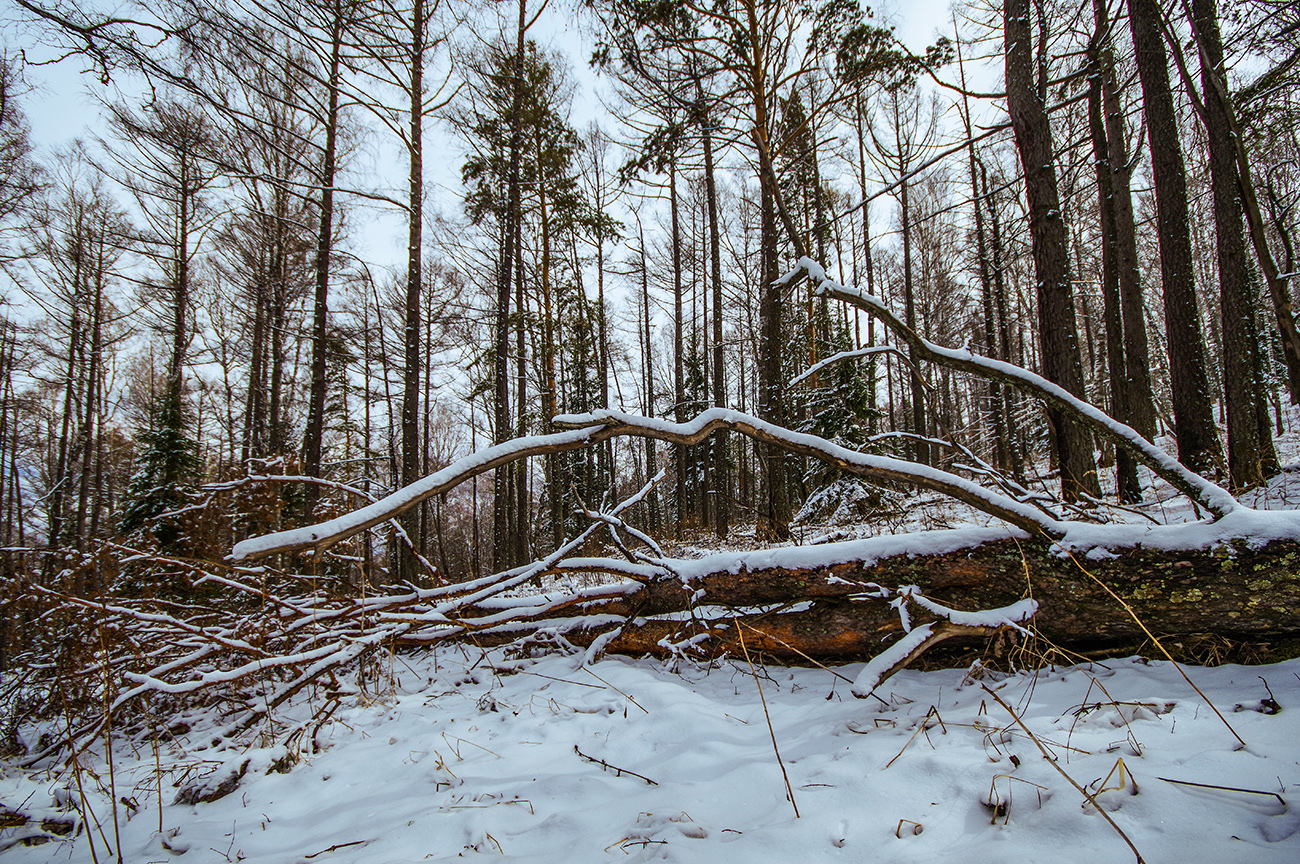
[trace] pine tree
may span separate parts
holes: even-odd
[[[169,387],[156,397],[150,411],[150,424],[136,434],[138,449],[135,472],[126,491],[118,525],[120,533],[129,534],[151,525],[162,550],[173,550],[183,544],[179,523],[166,515],[190,503],[200,474],[198,444],[190,435],[194,417],[182,397],[178,398]]]

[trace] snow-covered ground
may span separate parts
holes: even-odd
[[[740,658],[706,667],[613,657],[585,666],[582,653],[518,660],[457,645],[390,658],[365,688],[345,691],[327,718],[317,690],[275,711],[276,727],[214,749],[215,716],[169,718],[175,736],[155,749],[139,730],[115,740],[111,770],[102,751],[84,753],[77,771],[38,775],[0,766],[0,851],[8,862],[139,862],[268,862],[272,864],[400,864],[484,856],[531,862],[932,862],[936,864],[1135,861],[1160,862],[1300,862],[1300,659],[1270,666],[1186,670],[1223,717],[1169,663],[1132,658],[1007,676],[982,669],[900,673],[867,700],[849,693],[863,664],[836,669],[751,668]],[[921,551],[940,537],[904,532],[1001,524],[963,505],[924,494],[899,500],[891,517],[798,527],[790,555],[818,555],[824,543],[890,534],[879,542]],[[1142,511],[1114,508],[1115,536],[1159,524],[1215,540],[1188,503],[1157,482]],[[1289,409],[1278,452],[1290,469],[1242,501],[1263,511],[1300,509],[1300,418]],[[767,546],[739,527],[726,550],[704,533],[665,547],[685,560]],[[1243,512],[1222,520],[1228,529],[1268,535],[1269,514]],[[72,834],[32,846],[20,842],[67,826]],[[237,784],[232,792],[207,803],[179,803]],[[584,579],[567,574],[547,581],[549,589]],[[43,730],[24,728],[29,749]]]
[[[657,662],[611,658],[584,667],[581,654],[508,662],[497,656],[445,648],[394,659],[383,693],[352,694],[316,735],[322,750],[312,753],[311,728],[291,748],[300,760],[286,773],[264,773],[284,749],[214,754],[194,750],[206,737],[201,723],[180,738],[184,751],[162,748],[161,835],[155,755],[149,746],[115,746],[112,780],[119,802],[115,829],[103,762],[80,778],[93,817],[90,835],[31,847],[10,844],[26,827],[0,831],[7,863],[113,860],[118,842],[125,862],[251,862],[381,864],[483,857],[533,862],[673,861],[678,862],[1117,862],[1137,860],[1115,828],[1122,829],[1147,862],[1300,862],[1300,663],[1188,670],[1247,744],[1245,749],[1170,663],[1128,659],[1007,676],[967,671],[903,672],[880,688],[885,701],[854,699],[846,683],[825,670],[768,668],[757,673],[799,817],[788,797],[755,679],[744,662],[668,672]],[[70,776],[57,782],[12,773],[0,779],[0,802],[29,814],[67,819],[80,792]],[[213,803],[176,804],[178,779],[191,786],[204,771],[213,787],[247,759],[252,761],[238,789]],[[1056,770],[998,699],[1014,710],[1071,779],[1095,795],[1113,826]],[[304,719],[316,708],[303,701],[279,716]],[[853,679],[859,667],[836,670]]]

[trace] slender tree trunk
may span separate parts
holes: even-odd
[[[328,106],[325,121],[325,146],[321,171],[321,199],[315,264],[315,288],[313,308],[309,401],[303,453],[303,471],[307,476],[318,477],[322,474],[323,443],[327,389],[327,365],[329,314],[328,308],[334,222],[334,191],[337,167],[337,140],[340,106],[341,58],[344,29],[344,0],[334,0],[330,39],[330,54],[327,87]],[[306,484],[304,511],[310,516],[319,495],[316,484]]]
[[[1106,337],[1106,353],[1110,398],[1110,413],[1119,421],[1131,424],[1133,411],[1130,402],[1131,392],[1127,379],[1123,320],[1120,296],[1119,231],[1112,159],[1124,157],[1122,153],[1112,155],[1103,114],[1103,79],[1101,54],[1109,42],[1108,25],[1103,0],[1093,0],[1096,14],[1091,76],[1089,80],[1088,116],[1094,156],[1102,246],[1102,277],[1101,281]],[[1124,448],[1116,448],[1116,492],[1121,501],[1132,503],[1141,500],[1141,489],[1136,463]]]
[[[252,302],[253,306],[253,324],[250,351],[250,366],[244,403],[244,426],[242,434],[240,458],[247,471],[250,458],[261,455],[261,440],[259,432],[260,409],[265,397],[265,340],[266,322],[265,281],[258,279],[253,288]]]
[[[855,98],[855,127],[857,141],[859,190],[863,201],[861,219],[863,254],[868,294],[875,295],[875,288],[870,225],[870,208],[867,191],[865,140],[866,136],[862,95],[860,91]],[[878,364],[874,354],[867,360],[869,385],[868,398],[868,431],[870,435],[877,435],[879,424],[878,396],[877,392]],[[855,348],[861,348],[860,317],[854,311]],[[875,344],[875,321],[872,317],[868,322],[868,344]]]
[[[49,518],[49,544],[52,549],[60,549],[64,544],[64,530],[68,477],[73,448],[71,440],[73,418],[75,407],[78,355],[82,349],[83,339],[81,317],[86,277],[86,255],[83,218],[79,213],[73,226],[74,260],[68,345],[64,371],[65,375],[62,412],[54,476],[54,487],[50,493]]]
[[[105,252],[105,227],[101,221],[96,238],[96,256],[90,312],[91,316],[86,375],[85,398],[78,447],[81,470],[76,523],[77,549],[84,549],[85,527],[91,493],[91,465],[99,448],[94,446],[102,435],[102,429],[95,424],[98,414],[98,387],[101,376],[102,334],[103,304],[107,263]],[[100,490],[96,487],[93,494],[98,495]]]
[[[1083,399],[1085,392],[1071,287],[1067,234],[1058,193],[1051,128],[1041,91],[1034,86],[1028,0],[1004,0],[1007,100],[1025,178],[1039,309],[1039,340],[1045,377]],[[1061,474],[1063,495],[1070,500],[1100,494],[1090,434],[1058,411],[1047,411]]]
[[[516,42],[513,72],[507,182],[507,207],[503,224],[500,263],[497,275],[497,294],[494,342],[494,422],[495,444],[511,438],[509,384],[509,336],[511,284],[514,273],[517,227],[521,217],[522,100],[523,94],[526,0],[518,0]],[[493,514],[493,567],[499,571],[517,563],[513,551],[516,540],[512,535],[519,503],[512,500],[514,470],[513,466],[505,466],[495,471]]]
[[[648,418],[655,416],[652,329],[651,325],[648,269],[644,233],[639,231],[639,258],[640,264],[643,337],[642,351],[644,386],[644,400],[643,411]],[[652,533],[660,530],[660,512],[658,494],[652,490],[648,498],[649,520],[649,527]],[[645,441],[646,480],[653,478],[658,471],[654,441],[647,437]]]
[[[720,232],[712,135],[712,118],[707,109],[702,124],[711,276],[713,300],[713,343],[712,374],[713,405],[721,408],[727,405],[724,375],[723,317],[723,285],[721,263]],[[729,437],[724,434],[715,435],[712,443],[714,507],[716,531],[719,537],[726,538],[729,532],[731,483],[729,460]]]
[[[17,420],[16,411],[12,411],[13,393],[13,348],[10,339],[10,321],[0,316],[0,527],[2,541],[6,546],[11,544],[14,524],[14,506],[7,462],[9,437],[17,435]]]
[[[674,420],[679,423],[685,420],[684,330],[685,324],[683,305],[683,272],[678,194],[675,163],[669,162],[669,182],[671,229],[671,245],[673,280],[674,326],[673,340],[674,350]],[[687,515],[690,510],[687,487],[687,470],[688,448],[680,445],[674,445],[674,459],[676,470],[676,499],[674,535],[680,537]]]
[[[268,314],[268,357],[270,365],[270,377],[267,412],[267,452],[275,456],[283,455],[289,446],[283,414],[283,395],[286,354],[284,341],[288,316],[288,290],[287,273],[283,266],[284,224],[282,222],[277,235],[277,251],[281,253],[281,262],[274,271],[274,278],[271,288],[271,307]]]
[[[400,424],[401,428],[402,456],[400,482],[404,486],[415,482],[421,474],[420,439],[421,314],[424,180],[423,169],[423,139],[425,38],[426,34],[424,0],[413,0],[409,50],[409,121],[407,147],[409,160],[408,189],[408,239],[403,341],[404,351],[403,394]],[[421,508],[408,511],[403,516],[403,527],[416,550],[403,544],[399,558],[399,580],[414,580],[419,572],[415,555],[424,553],[420,520]]]
[[[1115,235],[1115,261],[1117,272],[1126,374],[1121,376],[1128,413],[1127,423],[1148,439],[1156,435],[1156,415],[1151,379],[1146,320],[1131,189],[1132,165],[1129,160],[1129,144],[1124,110],[1116,80],[1113,50],[1113,21],[1108,20],[1104,2],[1094,0],[1094,18],[1097,29],[1106,34],[1098,48],[1103,107]],[[1119,457],[1127,461],[1130,457],[1126,452]]]
[[[982,304],[984,351],[990,356],[997,357],[996,330],[992,278],[976,153],[968,99],[963,93],[962,118],[965,133],[969,141],[968,156],[972,201],[975,219],[976,245]],[[1000,395],[1000,387],[997,382],[989,381],[986,385],[981,412],[991,440],[989,448],[994,465],[1000,470],[1006,470],[1008,462],[1006,433]],[[956,44],[961,87],[967,88],[960,40]]]
[[[761,251],[760,340],[758,358],[759,417],[780,426],[785,424],[785,400],[783,389],[782,361],[784,350],[782,327],[782,286],[778,285],[776,216],[774,198],[765,182],[761,188]],[[782,540],[789,535],[790,506],[788,500],[785,451],[770,445],[758,444],[757,451],[762,469],[762,498],[759,508],[759,534]]]
[[[527,433],[527,354],[526,349],[527,325],[527,309],[525,303],[525,266],[523,258],[522,211],[515,225],[515,280],[514,284],[516,317],[515,342],[515,437],[524,437]],[[531,500],[529,489],[529,467],[525,460],[515,465],[513,498],[514,506],[511,525],[512,559],[517,563],[525,562],[530,553],[532,537]]]
[[[983,194],[989,217],[994,303],[997,319],[998,348],[995,358],[1012,363],[1012,349],[1010,319],[1007,300],[1005,261],[1002,239],[1001,218],[996,196],[989,184],[986,165],[977,160],[980,171]],[[1004,386],[1000,388],[1002,414],[1006,418],[1009,465],[1013,477],[1023,482],[1023,450],[1017,414],[1019,400],[1011,388]]]
[[[1258,426],[1258,408],[1265,400],[1260,353],[1260,336],[1256,323],[1255,296],[1248,269],[1241,200],[1241,178],[1238,173],[1230,104],[1216,85],[1216,78],[1221,79],[1224,60],[1215,0],[1192,0],[1192,13],[1201,48],[1202,85],[1214,211],[1222,329],[1224,394],[1228,429],[1228,462],[1230,485],[1237,490],[1262,484],[1277,469],[1269,424]]]
[[[555,303],[550,273],[551,265],[550,215],[548,211],[545,189],[538,186],[538,206],[541,250],[540,279],[542,290],[541,350],[540,354],[542,389],[542,416],[547,425],[558,412],[558,387],[556,369],[556,326]],[[550,519],[552,548],[558,548],[562,542],[564,515],[558,454],[548,454],[543,461]]]
[[[1168,60],[1160,28],[1160,9],[1156,0],[1128,0],[1129,21],[1142,90],[1157,202],[1157,232],[1159,237],[1171,387],[1180,461],[1193,470],[1218,476],[1223,472],[1222,450],[1212,415],[1204,342],[1197,313],[1185,169],[1168,71]]]

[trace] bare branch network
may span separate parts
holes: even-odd
[[[243,599],[248,612],[203,613],[150,600],[95,601],[33,585],[24,589],[33,603],[74,610],[120,641],[120,650],[98,656],[80,672],[95,680],[126,682],[120,691],[104,685],[107,709],[26,759],[28,766],[70,756],[102,734],[113,717],[151,700],[205,695],[230,707],[230,721],[217,744],[265,723],[295,693],[327,682],[338,700],[337,677],[387,647],[458,641],[480,646],[546,644],[596,657],[605,651],[648,653],[688,663],[735,653],[742,637],[766,656],[797,662],[873,657],[852,688],[862,698],[938,642],[956,637],[1027,636],[1030,621],[1053,642],[1076,645],[1141,638],[1112,602],[1118,590],[1151,615],[1179,591],[1199,602],[1161,619],[1164,632],[1202,628],[1207,616],[1235,616],[1242,634],[1295,634],[1296,622],[1276,612],[1300,602],[1294,579],[1259,590],[1270,602],[1247,602],[1224,584],[1224,548],[1244,561],[1263,543],[1286,550],[1300,546],[1300,517],[1290,512],[1260,512],[1239,503],[1225,490],[1188,471],[1138,434],[1027,370],[923,340],[894,317],[880,300],[833,282],[808,258],[782,280],[811,278],[819,291],[875,315],[928,361],[1013,385],[1090,424],[1212,515],[1195,525],[1108,525],[1052,517],[1036,502],[947,471],[906,460],[862,453],[728,409],[710,409],[681,424],[605,410],[553,418],[557,432],[508,441],[475,453],[376,502],[318,525],[244,540],[235,546],[229,567],[151,554],[152,562],[188,573],[193,588],[209,586]],[[716,554],[697,560],[671,559],[628,519],[664,473],[613,508],[583,510],[589,526],[548,554],[527,564],[467,582],[357,596],[323,590],[311,576],[252,562],[305,550],[318,558],[346,539],[387,523],[417,504],[502,465],[632,435],[692,447],[726,429],[883,486],[927,489],[949,496],[1004,524],[811,546]],[[1185,567],[1177,580],[1153,589],[1149,574],[1168,565],[1171,551]],[[577,574],[599,574],[601,583],[581,588],[536,588],[546,576],[558,587]],[[602,538],[622,557],[590,557],[586,553]],[[145,555],[116,546],[120,558]]]

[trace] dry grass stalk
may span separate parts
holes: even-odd
[[[743,629],[738,629],[741,647],[757,687],[767,724],[775,755],[784,780],[788,796],[793,808],[796,819],[801,818],[790,781],[780,753],[779,748],[759,677],[751,659],[744,640]]]
[[[1068,775],[1038,738],[1024,723],[1016,712],[990,688],[981,684],[982,689],[1005,710],[1035,744],[1045,758],[1063,778],[1083,796],[1116,832],[1124,841],[1135,855],[1137,864],[1144,864],[1144,859],[1131,840],[1098,803],[1093,795]]]

